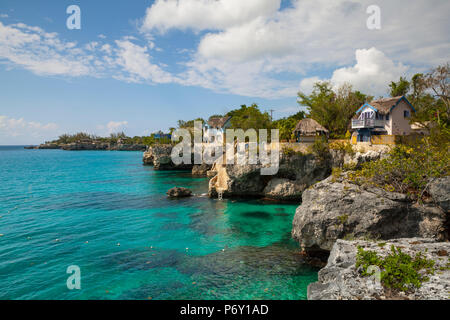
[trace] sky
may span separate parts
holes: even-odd
[[[296,100],[298,91],[309,93],[316,81],[329,81],[336,87],[348,82],[356,89],[377,97],[388,95],[388,82],[429,69],[450,60],[450,0],[411,1],[397,0],[358,1],[354,0],[135,0],[131,1],[119,0],[0,0],[0,145],[38,144],[56,138],[61,134],[82,131],[103,136],[123,130],[129,136],[142,135],[176,126],[177,121],[225,113],[244,104],[257,103],[263,111],[273,110],[274,118],[286,117],[300,110]],[[80,9],[81,29],[69,29],[67,7],[77,5]],[[379,25],[374,24],[379,16]]]

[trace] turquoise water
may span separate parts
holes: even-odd
[[[142,152],[68,152],[56,150],[26,150],[16,147],[0,147],[0,299],[305,299],[307,284],[317,280],[317,269],[307,266],[298,253],[298,247],[290,238],[291,225],[296,206],[250,201],[213,200],[201,195],[207,193],[207,180],[203,178],[192,178],[188,172],[157,172],[141,164]],[[184,186],[192,189],[196,196],[188,199],[169,201],[164,193],[173,186]],[[81,290],[68,290],[66,268],[75,264],[81,268]]]

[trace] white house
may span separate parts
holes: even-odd
[[[221,136],[223,139],[226,129],[227,129],[231,127],[231,116],[227,116],[225,117],[214,117],[210,118],[206,124],[205,124],[203,129],[204,139],[205,142],[215,142],[215,140],[217,136]]]
[[[410,123],[410,119],[415,110],[411,103],[407,100],[405,96],[398,96],[400,97],[387,98],[376,100],[369,103],[365,103],[356,113],[355,117],[352,121],[351,128],[355,130],[354,135],[357,135],[357,142],[369,142],[372,135],[408,135],[412,133],[412,129]]]

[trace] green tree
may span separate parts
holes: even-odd
[[[274,121],[272,124],[274,128],[279,129],[280,139],[283,140],[288,140],[292,138],[293,132],[298,122],[306,117],[306,113],[303,111],[299,111],[299,112],[291,116]]]
[[[390,89],[390,96],[393,97],[402,96],[407,95],[410,89],[411,85],[409,81],[402,77],[401,76],[398,82],[396,82],[392,81],[389,85]]]
[[[301,92],[298,93],[298,103],[302,106],[306,106],[310,117],[315,120],[329,130],[331,138],[340,138],[344,137],[349,127],[351,119],[360,106],[373,98],[358,91],[353,91],[352,86],[348,84],[344,84],[336,89],[333,89],[330,82],[318,82],[314,84],[312,93],[308,95]]]
[[[203,125],[205,122],[205,120],[201,118],[195,118],[197,119],[186,121],[182,120],[178,120],[178,128],[193,128],[194,126],[194,122],[196,121],[200,121]]]
[[[227,113],[227,116],[232,116],[231,120],[231,124],[232,128],[236,129],[240,129],[247,130],[252,128],[256,130],[263,129],[271,129],[272,127],[270,116],[267,112],[260,112],[258,104],[252,104],[251,106],[241,105],[241,108],[233,110]]]

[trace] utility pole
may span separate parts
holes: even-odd
[[[276,111],[272,109],[268,110],[270,111],[271,117],[271,122],[273,122],[273,112]]]

